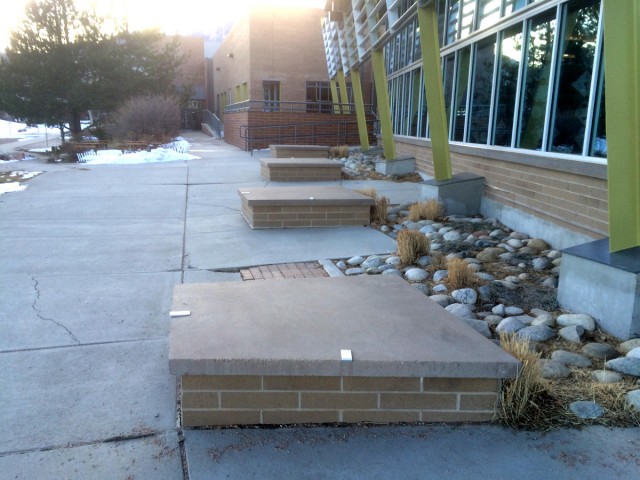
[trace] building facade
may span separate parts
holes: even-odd
[[[348,0],[327,2],[328,15],[324,25],[325,37],[334,29],[338,33],[327,55],[330,74],[341,70],[346,75],[377,51],[383,55],[393,137],[397,154],[415,156],[419,170],[430,175],[434,173],[430,110],[425,97],[424,78],[418,10],[428,3],[435,9],[446,128],[453,172],[472,172],[486,177],[482,213],[496,217],[513,227],[541,234],[560,247],[607,236],[608,232],[607,158],[602,11],[601,0],[434,0],[430,2],[407,0]]]
[[[321,9],[286,7],[253,7],[248,16],[236,23],[213,56],[212,68],[215,105],[212,111],[224,122],[224,137],[227,142],[246,149],[263,148],[270,143],[316,143],[329,144],[344,143],[359,144],[356,116],[350,111],[334,110],[334,103],[352,103],[351,87],[346,84],[346,98],[336,100],[333,96],[331,83],[327,77],[323,36],[320,26],[325,12]],[[363,80],[368,87],[364,89],[365,103],[371,103],[371,75]],[[271,141],[281,133],[282,142]],[[339,120],[331,117],[336,113],[340,114]]]

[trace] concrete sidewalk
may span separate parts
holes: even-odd
[[[251,231],[241,217],[237,188],[263,185],[258,158],[199,133],[187,133],[194,154],[203,158],[187,162],[122,166],[96,166],[31,162],[0,164],[2,170],[39,170],[45,173],[27,182],[27,191],[0,195],[0,426],[0,468],[3,478],[184,479],[181,433],[176,425],[176,386],[167,364],[169,316],[173,285],[197,281],[241,281],[240,268],[278,263],[292,263],[394,251],[395,243],[385,235],[367,228]],[[443,461],[459,448],[455,463],[464,462],[460,452],[488,462],[474,461],[476,477],[512,478],[496,474],[500,453],[490,447],[505,444],[511,471],[546,471],[548,478],[572,478],[572,459],[582,468],[580,478],[633,478],[637,473],[639,429],[564,431],[554,433],[554,446],[574,441],[584,445],[607,445],[590,461],[545,450],[544,442],[534,443],[531,435],[490,427],[439,427],[438,433],[451,441],[425,442],[421,435],[430,435],[431,427],[406,430],[394,427],[373,429],[315,429],[296,434],[296,430],[187,431],[184,444],[191,480],[222,477],[235,478],[370,478],[444,478],[457,466]],[[341,182],[350,189],[372,185],[397,204],[419,199],[419,185],[364,182]]]

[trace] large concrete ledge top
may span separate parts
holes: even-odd
[[[414,376],[464,378],[509,378],[515,376],[519,362],[401,279],[394,276],[360,276],[247,282],[240,283],[187,284],[175,286],[173,310],[190,310],[191,316],[173,319],[171,325],[169,363],[171,373],[175,375],[301,375],[324,376]],[[351,349],[353,362],[341,361],[341,349]]]
[[[269,157],[260,159],[260,163],[270,167],[276,167],[280,166],[291,167],[337,167],[342,168],[342,164],[335,160],[326,158],[270,158]]]
[[[313,145],[297,145],[293,144],[291,145],[283,144],[278,145],[270,145],[269,148],[273,150],[274,149],[293,149],[301,151],[326,151],[330,150],[331,146]]]
[[[372,198],[352,190],[341,187],[333,186],[302,186],[298,187],[265,187],[243,188],[238,190],[241,197],[245,198],[250,206],[265,206],[276,205],[280,206],[291,205],[295,206],[310,205],[336,205],[340,206],[351,205],[372,205],[375,203]]]

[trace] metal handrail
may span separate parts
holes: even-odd
[[[286,101],[246,100],[238,103],[230,104],[225,107],[225,113],[242,111],[277,112],[293,112],[316,113],[339,114],[356,114],[355,104],[335,104],[330,101],[302,102]],[[373,105],[368,104],[364,105],[366,114],[375,114]]]
[[[207,110],[202,110],[202,121],[206,124],[221,138],[224,136],[224,130],[223,125],[220,119],[213,113]]]
[[[339,145],[346,144],[348,137],[358,135],[358,121],[337,121],[333,120],[327,122],[297,123],[263,126],[254,126],[244,125],[240,126],[240,137],[245,139],[245,151],[253,151],[257,142],[264,144],[318,144],[319,140],[323,140],[325,144]],[[322,131],[322,127],[327,125],[338,127],[335,131],[327,133]],[[371,119],[367,121],[367,130],[372,131],[375,120]]]

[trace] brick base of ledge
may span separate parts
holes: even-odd
[[[361,422],[380,423],[415,422],[485,422],[492,419],[498,397],[500,382],[496,379],[406,377],[354,377],[286,376],[230,376],[189,375],[181,377],[181,403],[182,423],[183,427],[197,427],[235,425],[254,425],[313,423],[357,423]]]

